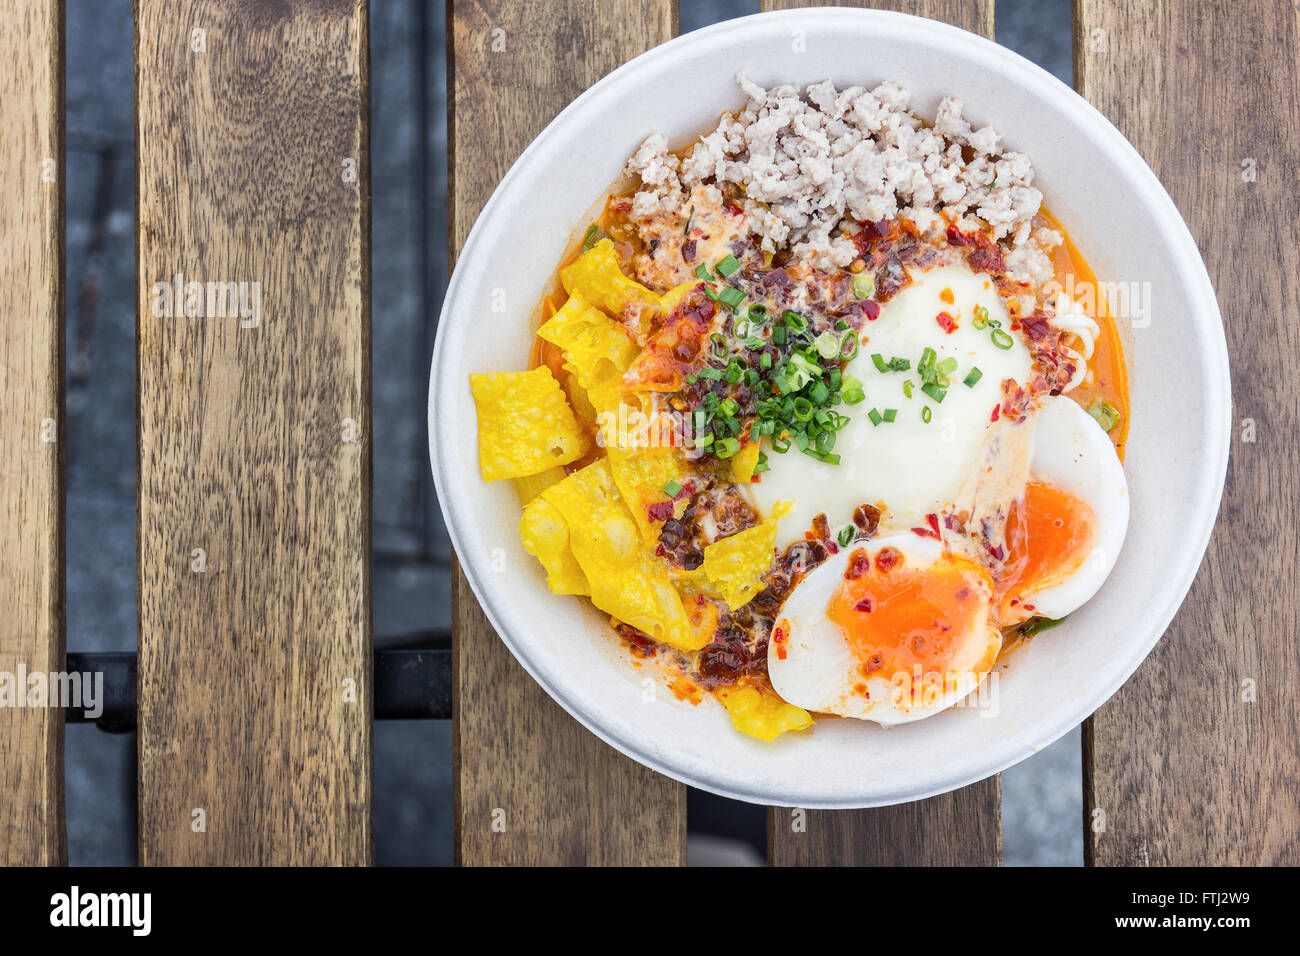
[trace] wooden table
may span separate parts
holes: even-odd
[[[368,40],[365,0],[291,4],[136,0],[140,857],[143,863],[368,863],[371,859],[372,722]],[[1168,187],[1196,236],[1218,290],[1233,359],[1236,433],[1220,523],[1192,593],[1166,636],[1131,681],[1084,726],[1084,850],[1088,864],[1300,863],[1297,607],[1298,540],[1292,517],[1300,464],[1300,282],[1300,222],[1293,205],[1300,174],[1300,22],[1291,2],[1075,0],[1076,86],[1132,139]],[[0,672],[61,670],[64,654],[63,453],[63,6],[60,0],[15,0],[0,22],[0,180],[0,286],[9,309],[0,325],[0,608]],[[532,682],[495,637],[458,572],[454,588],[457,859],[462,863],[682,864],[685,859],[685,788],[622,757],[575,723]],[[672,0],[448,0],[451,242],[455,253],[492,189],[521,149],[567,101],[625,60],[675,35],[678,9]],[[999,780],[995,779],[901,808],[809,813],[796,833],[790,807],[769,810],[771,863],[998,864],[1001,853]],[[61,710],[0,709],[0,861],[25,864],[65,862]],[[257,315],[198,318],[158,314],[159,286],[182,274],[187,281],[258,284]],[[904,10],[993,35],[993,0],[901,0],[858,4]],[[762,0],[763,9],[813,4]]]

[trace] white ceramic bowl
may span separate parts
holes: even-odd
[[[1002,47],[955,28],[898,14],[821,9],[754,16],[695,32],[649,51],[607,76],[566,108],[523,153],[487,204],[465,244],[444,302],[433,360],[429,410],[432,462],[439,499],[466,576],[496,629],[521,663],[563,707],[603,740],[656,770],[705,789],[747,801],[812,808],[865,807],[919,799],[990,776],[1044,747],[1089,716],[1131,675],[1167,627],[1193,580],[1217,514],[1228,454],[1230,398],[1226,347],[1215,296],[1194,243],[1164,188],[1129,143],[1094,108],[1049,74]],[[642,700],[642,677],[616,648],[604,617],[574,598],[552,595],[517,534],[520,505],[509,481],[485,485],[479,475],[469,373],[525,368],[532,336],[528,318],[572,231],[647,133],[658,131],[677,141],[711,128],[721,113],[744,104],[733,75],[740,70],[762,85],[832,79],[839,87],[895,79],[913,92],[913,108],[930,117],[942,95],[959,95],[973,124],[993,123],[1010,147],[1029,153],[1049,208],[1062,220],[1102,280],[1141,282],[1150,290],[1151,316],[1128,336],[1132,413],[1126,464],[1133,515],[1125,547],[1108,582],[1090,603],[1018,654],[1000,681],[997,714],[961,709],[892,729],[850,720],[826,720],[807,732],[764,744],[735,732],[722,708],[709,701],[693,708],[661,692],[654,703]]]

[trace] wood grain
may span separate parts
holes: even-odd
[[[810,811],[771,807],[768,820],[769,862],[773,865],[997,865],[1001,859],[1001,804],[1000,777],[994,776],[965,788],[916,803],[874,809],[846,811]],[[892,10],[945,21],[992,39],[994,22],[994,0],[884,0],[828,4],[803,0],[761,0],[762,10],[831,5]],[[867,75],[863,81],[887,79]]]
[[[487,622],[459,568],[453,583],[454,631],[455,806],[457,861],[463,864],[683,864],[685,857],[685,787],[618,754],[575,722],[521,668]],[[489,194],[520,152],[562,107],[611,69],[676,33],[676,6],[668,0],[571,0],[563,3],[529,4],[519,0],[456,0],[448,3],[451,241],[454,258]]]
[[[143,864],[366,864],[371,858],[371,722],[368,35],[366,0],[307,3],[137,0],[136,65],[138,252],[140,859]],[[240,282],[261,284],[257,323],[251,317],[159,317],[160,284],[177,274],[198,282]]]
[[[833,6],[883,10],[906,13],[952,24],[966,30],[992,38],[994,31],[994,0],[856,0],[760,0],[760,9],[764,11]]]
[[[61,0],[18,0],[0,19],[0,182],[6,185],[0,208],[0,293],[6,309],[0,325],[0,607],[0,671],[17,681],[19,672],[48,674],[64,668],[64,512],[63,447],[64,240],[63,5]],[[66,863],[63,774],[63,712],[58,708],[5,706],[0,715],[0,865],[53,865]],[[26,703],[26,686],[14,688]]]
[[[1234,425],[1231,460],[1219,522],[1195,585],[1171,628],[1133,678],[1085,726],[1085,856],[1094,865],[1300,864],[1300,734],[1298,625],[1300,552],[1292,511],[1300,493],[1300,393],[1294,373],[1300,362],[1300,224],[1294,208],[1300,176],[1300,60],[1300,17],[1294,2],[1139,2],[1135,0],[1077,0],[1074,71],[1078,88],[1130,138],[1166,185],[1196,238],[1219,296],[1233,368]]]

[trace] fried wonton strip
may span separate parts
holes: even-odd
[[[687,476],[684,460],[680,452],[672,448],[652,448],[630,450],[608,445],[607,450],[613,479],[639,528],[647,546],[654,548],[664,521],[673,516],[673,497],[663,490],[673,482],[679,488]]]
[[[581,430],[560,386],[546,366],[524,372],[473,374],[469,377],[479,419],[478,443],[482,476],[487,481],[532,475],[580,458],[588,450],[588,441]]]
[[[740,731],[768,743],[786,732],[805,729],[813,724],[813,719],[808,712],[751,686],[719,688],[716,695],[728,712],[735,727]]]
[[[665,567],[655,559],[640,537],[636,525],[613,480],[607,459],[601,458],[543,492],[541,498],[557,507],[568,527],[570,548],[590,584],[592,604],[662,643],[687,651],[700,648],[708,640],[695,632],[687,620],[680,596],[672,585]]]
[[[520,524],[520,534],[525,548],[541,562],[547,573],[548,588],[556,594],[586,595],[591,592],[587,579],[571,550],[568,526],[562,514],[553,504],[541,497],[536,497],[525,507]]]
[[[526,505],[535,499],[542,491],[564,479],[566,472],[563,467],[558,466],[534,475],[524,476],[514,479],[514,483],[521,502]]]
[[[663,315],[670,316],[686,299],[694,289],[702,285],[701,279],[691,279],[677,285],[661,296],[660,305]]]
[[[724,601],[734,610],[749,602],[764,586],[762,578],[772,564],[779,518],[789,511],[789,506],[782,501],[775,508],[772,516],[761,524],[717,541],[704,549],[704,560],[699,569],[691,573],[697,581],[702,580],[704,588]]]
[[[660,311],[660,298],[656,293],[624,275],[620,268],[612,240],[605,238],[581,255],[571,264],[560,270],[561,282],[567,292],[627,322],[631,328],[644,331],[648,328],[650,320]]]
[[[620,376],[630,365],[638,350],[621,325],[577,295],[571,295],[563,307],[539,329],[538,334],[541,338],[556,345],[563,351],[566,363],[584,389],[590,390],[596,384]]]

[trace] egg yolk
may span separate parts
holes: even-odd
[[[1052,485],[1031,480],[1026,486],[1024,500],[1013,503],[1008,516],[1006,531],[1007,549],[1003,572],[998,582],[1002,625],[1008,625],[1034,616],[1031,593],[1054,585],[1078,570],[1089,554],[1095,533],[1095,515],[1087,503]]]
[[[992,594],[992,581],[985,571],[966,561],[948,556],[924,567],[910,567],[894,548],[885,548],[896,556],[892,561],[863,562],[851,558],[847,575],[831,602],[827,616],[842,629],[849,646],[860,663],[858,669],[863,678],[882,677],[890,681],[898,675],[914,673],[918,666],[922,673],[944,672],[957,649],[956,642],[970,632],[973,624],[987,606]]]

